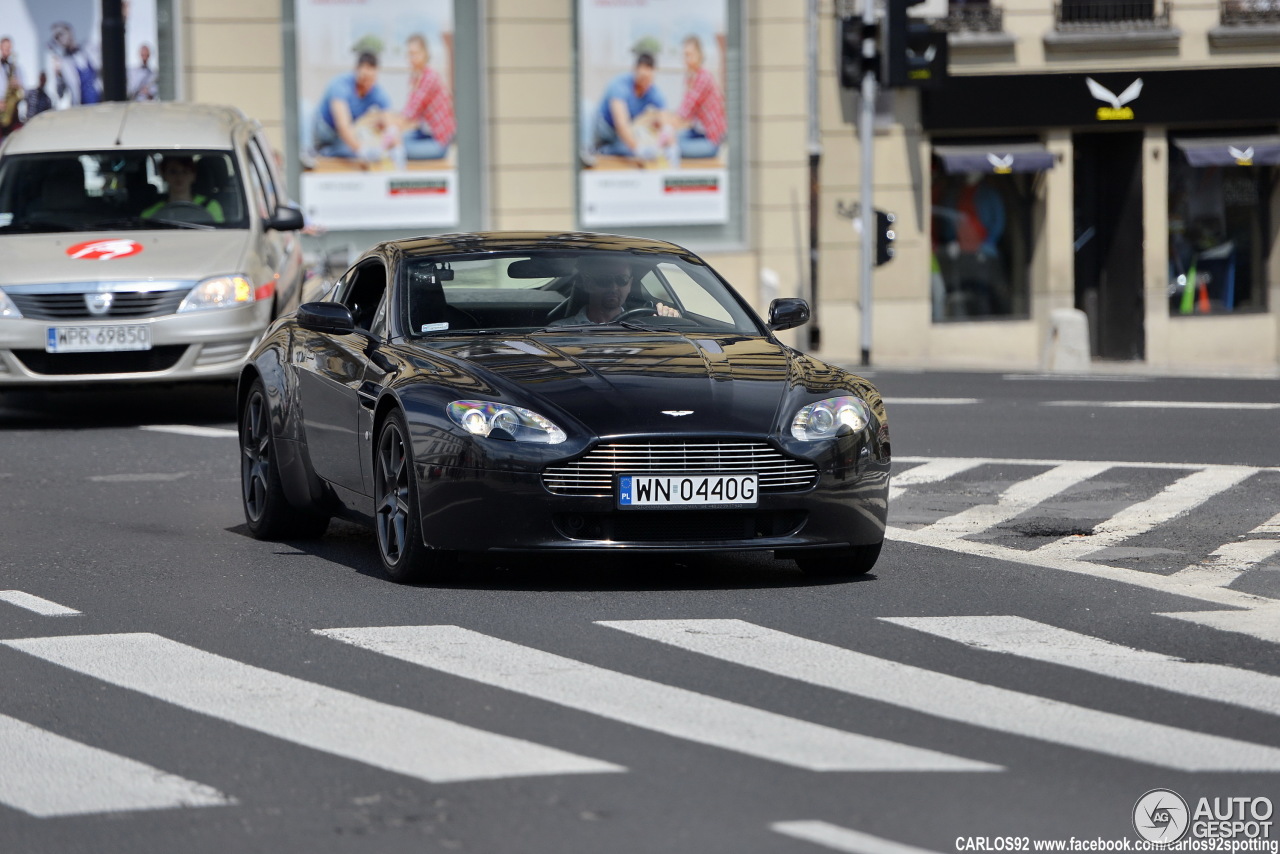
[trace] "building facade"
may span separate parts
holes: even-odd
[[[1280,115],[1274,95],[1280,76],[1280,5],[1270,0],[1015,0],[926,4],[934,27],[949,32],[950,74],[935,87],[886,92],[876,103],[873,203],[895,214],[896,258],[873,272],[870,341],[861,341],[859,237],[846,214],[861,196],[856,94],[840,87],[836,68],[837,15],[857,10],[842,0],[714,0],[720,29],[699,43],[727,104],[727,139],[713,170],[666,184],[666,190],[724,193],[714,208],[663,208],[651,219],[596,218],[595,200],[631,172],[607,173],[583,144],[590,136],[592,76],[612,71],[588,59],[615,24],[592,24],[597,9],[642,8],[651,0],[447,0],[452,18],[447,56],[456,104],[456,228],[619,230],[668,237],[703,254],[762,311],[774,296],[810,297],[817,322],[790,335],[796,345],[851,364],[869,343],[872,364],[1033,369],[1051,365],[1064,310],[1080,310],[1092,359],[1185,372],[1274,372],[1280,365],[1280,258],[1273,250],[1280,225]],[[298,195],[308,170],[299,32],[311,33],[306,0],[156,0],[172,98],[236,104],[262,120],[281,153]],[[674,87],[682,40],[678,22],[651,46],[633,26],[620,71],[648,45]],[[326,234],[327,246],[367,244],[405,229],[342,227]],[[671,154],[667,167],[694,169]],[[382,67],[396,74],[391,52]]]

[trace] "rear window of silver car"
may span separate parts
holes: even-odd
[[[225,150],[124,150],[15,154],[0,159],[0,233],[78,232],[108,229],[219,228],[241,229],[250,227],[242,183],[233,153]],[[173,179],[174,187],[164,178],[167,173]]]

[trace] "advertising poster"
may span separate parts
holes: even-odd
[[[725,101],[727,0],[579,0],[578,29],[580,146],[580,219],[584,226],[721,224],[729,219],[728,153],[730,124]]]
[[[446,227],[458,224],[454,95],[454,35],[453,0],[297,0],[296,11],[299,140],[302,168],[301,201],[310,222],[331,229]]]
[[[0,0],[0,88],[6,98],[2,122],[8,130],[44,111],[102,102],[101,0]],[[155,0],[130,0],[124,3],[126,83],[128,97],[133,100],[153,100],[158,98],[157,16]]]

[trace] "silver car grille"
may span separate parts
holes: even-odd
[[[173,290],[117,292],[112,294],[110,308],[103,314],[94,314],[89,311],[84,292],[36,293],[8,292],[11,300],[25,318],[43,320],[92,319],[116,319],[157,317],[175,313],[189,290]]]
[[[607,497],[613,494],[614,477],[618,474],[669,473],[745,474],[757,473],[760,492],[779,492],[801,490],[812,487],[818,479],[818,468],[811,462],[787,457],[766,443],[748,442],[687,441],[680,443],[615,443],[600,445],[578,460],[544,469],[542,476],[544,486],[554,494],[565,495]]]

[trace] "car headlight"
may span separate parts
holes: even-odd
[[[15,319],[23,317],[21,313],[16,306],[3,290],[0,290],[0,318]]]
[[[221,308],[247,304],[255,301],[256,296],[254,287],[246,277],[238,275],[216,277],[204,280],[197,284],[179,306],[178,311],[182,312]]]
[[[852,396],[843,396],[825,399],[802,407],[796,414],[791,425],[791,433],[795,438],[806,441],[815,441],[832,438],[840,434],[846,426],[850,432],[858,432],[866,428],[870,421],[870,409],[862,399]]]
[[[558,444],[566,441],[567,436],[563,430],[548,419],[527,409],[484,401],[463,400],[450,403],[447,407],[449,418],[473,435],[544,444]]]

